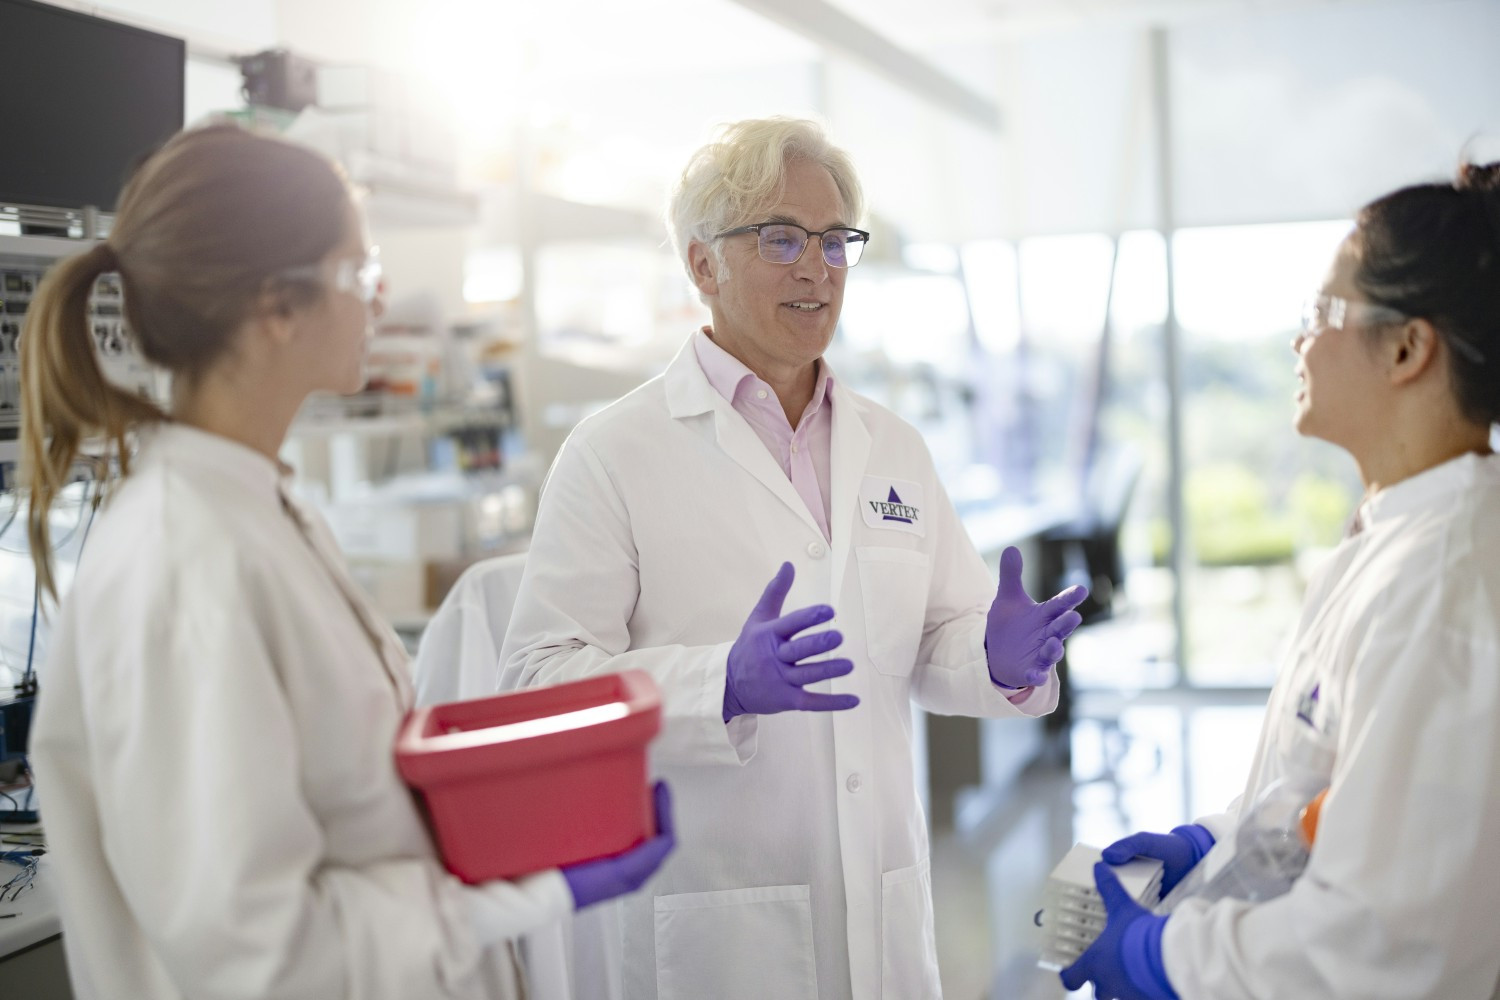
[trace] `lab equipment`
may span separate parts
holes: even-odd
[[[1174,828],[1166,834],[1139,832],[1121,839],[1104,848],[1101,858],[1108,863],[1118,865],[1137,857],[1152,858],[1162,861],[1164,865],[1161,892],[1167,894],[1209,853],[1216,842],[1212,834],[1204,825],[1187,824]]]
[[[1096,888],[1106,914],[1106,925],[1098,937],[1075,962],[1060,972],[1061,981],[1068,990],[1076,990],[1086,982],[1095,983],[1095,996],[1115,1000],[1179,1000],[1166,975],[1162,957],[1161,940],[1167,917],[1150,914],[1123,886],[1110,865],[1101,861],[1094,865],[1093,872]]]
[[[249,104],[294,112],[318,103],[318,66],[306,58],[282,48],[266,50],[237,60],[243,78],[242,93]]]
[[[20,390],[19,345],[30,305],[48,268],[60,254],[86,248],[87,244],[37,239],[15,241],[22,252],[0,252],[0,432],[15,434],[20,426]],[[160,401],[166,394],[157,369],[144,359],[126,322],[121,284],[118,276],[111,274],[99,278],[88,303],[87,322],[94,339],[98,360],[108,380],[124,388]]]
[[[653,791],[656,835],[644,843],[620,855],[563,867],[562,873],[574,898],[575,909],[581,909],[596,902],[614,898],[637,889],[652,875],[675,845],[675,833],[671,817],[670,796],[666,783],[658,782]]]
[[[810,657],[829,652],[842,643],[841,633],[832,629],[810,635],[797,636],[801,632],[834,618],[834,609],[825,605],[816,605],[781,614],[781,609],[796,573],[791,563],[783,563],[755,606],[728,655],[723,715],[725,723],[737,715],[774,713],[791,710],[818,711],[849,709],[859,704],[856,695],[806,692],[803,686],[852,672],[852,660],[838,659],[804,662]]]
[[[1305,782],[1286,778],[1268,786],[1236,830],[1234,856],[1210,875],[1205,866],[1197,866],[1162,899],[1155,909],[1156,914],[1170,914],[1184,899],[1195,898],[1210,902],[1225,898],[1259,902],[1285,894],[1305,869],[1316,834],[1319,816],[1327,788],[1311,792]]]
[[[1096,888],[1094,871],[1102,857],[1100,849],[1084,844],[1076,844],[1052,871],[1044,893],[1044,908],[1038,916],[1045,933],[1039,966],[1056,971],[1072,964],[1084,953],[1105,928],[1107,915],[1105,902]],[[1162,861],[1152,858],[1136,858],[1114,868],[1124,892],[1137,901],[1154,901],[1159,897],[1164,867]]]
[[[0,204],[18,213],[22,234],[67,234],[73,223],[63,212],[34,211],[30,208],[115,210],[118,193],[133,164],[183,126],[187,47],[184,40],[33,0],[0,0],[0,38],[11,40],[0,63],[0,93],[7,95],[6,149],[27,151],[0,157]]]
[[[660,693],[647,673],[628,671],[561,685],[416,709],[403,725],[396,744],[397,765],[404,780],[422,794],[446,868],[468,883],[507,878],[617,854],[653,836],[652,801],[647,779],[646,747],[661,725]]]
[[[45,849],[29,848],[28,849],[0,851],[0,863],[19,870],[0,869],[0,902],[15,902],[28,890],[33,886],[40,856],[45,854]]]
[[[1005,548],[1001,556],[999,589],[988,613],[985,637],[985,647],[990,676],[997,685],[1012,689],[1040,686],[1045,683],[1054,665],[1063,656],[1063,640],[1081,623],[1081,616],[1072,609],[1088,596],[1087,587],[1075,586],[1040,604],[1032,601],[1021,582],[1022,556],[1015,546]]]

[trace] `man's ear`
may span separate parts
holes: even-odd
[[[716,295],[718,291],[720,267],[719,262],[708,246],[700,241],[695,240],[690,242],[688,249],[688,262],[693,281],[699,292],[705,295]]]
[[[1393,385],[1403,385],[1416,380],[1434,364],[1438,351],[1439,334],[1430,321],[1423,318],[1413,318],[1404,322],[1396,333],[1390,337],[1385,346],[1390,378]]]

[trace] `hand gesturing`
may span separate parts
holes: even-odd
[[[1088,596],[1087,588],[1080,586],[1071,587],[1043,603],[1032,602],[1021,581],[1023,560],[1018,549],[1013,546],[1005,549],[1001,556],[999,590],[988,614],[985,643],[989,671],[994,683],[1012,689],[1042,685],[1063,653],[1063,641],[1080,623],[1082,617],[1073,609]]]
[[[834,618],[834,609],[826,605],[812,605],[782,615],[782,606],[794,580],[794,567],[784,562],[755,606],[728,655],[723,715],[725,722],[740,714],[767,714],[791,710],[820,711],[849,709],[858,704],[858,697],[804,691],[806,685],[852,672],[853,662],[844,658],[802,662],[830,651],[842,644],[842,634],[832,629],[798,637],[801,632]]]

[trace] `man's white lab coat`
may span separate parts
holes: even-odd
[[[323,520],[285,495],[275,462],[221,437],[170,424],[150,434],[132,473],[93,523],[72,589],[57,616],[31,745],[75,993],[80,999],[347,1000],[514,997],[520,993],[508,938],[546,923],[571,909],[571,895],[558,872],[469,888],[444,872],[410,794],[396,772],[391,744],[412,697],[403,648],[350,580]]]
[[[1056,704],[1055,678],[1017,707],[990,683],[983,648],[984,623],[996,586],[963,529],[917,431],[889,411],[833,384],[830,545],[766,445],[706,379],[689,342],[662,375],[578,426],[560,452],[544,491],[521,590],[502,653],[502,687],[541,685],[631,668],[648,670],[662,689],[665,722],[653,759],[675,792],[679,849],[644,891],[623,901],[625,996],[630,1000],[850,1000],[923,1000],[939,996],[926,831],[913,775],[911,699],[933,712],[997,717],[1045,714]],[[816,687],[860,696],[851,711],[722,718],[727,654],[752,607],[782,561],[794,563],[797,577],[783,609],[831,603],[854,673]]]
[[[1310,583],[1300,624],[1273,692],[1247,789],[1230,815],[1206,820],[1220,840],[1204,864],[1216,867],[1232,856],[1234,824],[1272,783],[1296,771],[1316,770],[1330,788],[1307,869],[1288,894],[1264,903],[1186,901],[1171,915],[1162,937],[1165,968],[1179,996],[1239,1000],[1300,997],[1359,1000],[1487,1000],[1500,995],[1500,739],[1500,457],[1467,455],[1388,488],[1364,504],[1362,532],[1344,541]]]

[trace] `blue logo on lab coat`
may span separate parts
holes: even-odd
[[[887,501],[868,501],[873,511],[882,515],[882,520],[914,524],[919,516],[918,508],[903,503],[893,487],[891,486]]]
[[[1315,684],[1313,688],[1300,699],[1297,712],[1297,717],[1311,726],[1317,727],[1313,717],[1319,702],[1320,690],[1320,684]]]

